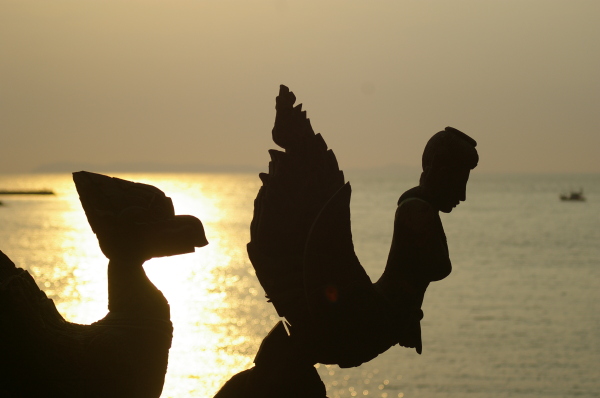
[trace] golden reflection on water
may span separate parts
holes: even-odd
[[[150,183],[164,190],[173,200],[177,214],[193,214],[202,220],[210,244],[193,254],[151,260],[146,267],[148,275],[170,302],[175,331],[163,397],[210,397],[235,373],[250,366],[261,339],[274,322],[274,311],[265,303],[264,296],[247,257],[245,246],[249,240],[249,226],[252,215],[252,204],[260,183],[254,175],[188,175],[166,176],[160,181],[153,175],[150,180],[140,176],[129,176],[132,180]],[[252,324],[255,319],[260,319],[263,323]],[[256,314],[256,308],[262,308],[262,313]]]
[[[427,348],[421,357],[411,350],[395,347],[358,368],[344,369],[327,365],[316,366],[330,397],[371,396],[389,398],[408,396],[449,397],[471,395],[495,397],[534,391],[539,394],[569,396],[574,387],[586,397],[598,392],[597,363],[597,303],[598,227],[599,202],[591,197],[600,191],[597,175],[581,178],[591,199],[582,206],[566,206],[555,198],[562,187],[573,185],[572,176],[550,176],[539,186],[540,176],[518,178],[501,175],[474,189],[469,203],[443,220],[456,267],[449,279],[430,285],[424,305],[423,338]],[[191,254],[149,261],[145,267],[149,276],[170,301],[175,332],[163,397],[211,397],[230,376],[249,366],[263,337],[277,320],[273,307],[267,303],[246,255],[253,201],[261,181],[254,175],[138,175],[120,176],[155,185],[172,197],[178,214],[192,214],[203,220],[210,245]],[[29,270],[68,320],[88,324],[106,315],[106,260],[100,251],[83,212],[69,175],[0,175],[0,189],[53,189],[59,194],[54,197],[1,197],[0,218],[0,248],[19,266]],[[397,196],[415,182],[411,179],[365,177],[353,180],[352,216],[354,243],[359,258],[371,277],[379,276],[387,258]],[[508,223],[504,220],[518,220],[526,216],[528,223]]]
[[[245,247],[249,239],[249,226],[252,215],[252,203],[259,185],[258,177],[245,175],[187,175],[165,176],[159,180],[153,175],[146,178],[142,176],[123,176],[129,179],[154,185],[166,192],[173,200],[177,214],[190,214],[202,219],[210,244],[193,254],[151,260],[146,266],[148,276],[166,296],[170,303],[175,331],[163,397],[211,397],[230,376],[249,366],[264,333],[249,333],[242,318],[248,315],[243,309],[243,303],[247,301],[246,296],[251,289],[260,288],[250,272],[251,266],[247,258]]]
[[[274,311],[266,302],[263,291],[255,277],[246,253],[253,203],[260,181],[255,175],[145,174],[123,174],[116,177],[155,185],[172,198],[177,214],[191,214],[202,220],[210,244],[191,254],[149,260],[144,267],[148,276],[163,293],[170,303],[174,333],[167,375],[162,397],[210,397],[234,374],[250,366],[261,340],[277,319]],[[30,215],[33,226],[27,233],[21,233],[19,246],[28,256],[8,253],[19,266],[29,269],[42,289],[54,300],[59,311],[71,322],[88,324],[102,318],[107,312],[106,258],[101,253],[96,238],[88,224],[70,176],[48,176],[48,185],[58,193],[57,197],[38,199],[44,201],[38,214]],[[25,217],[25,202],[13,202],[15,211],[21,207]],[[29,264],[20,264],[18,259],[27,257],[31,259]]]

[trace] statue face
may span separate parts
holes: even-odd
[[[445,213],[449,213],[461,202],[466,200],[466,188],[470,173],[470,169],[465,167],[442,167],[432,173],[433,174],[426,187],[432,195],[439,210]]]

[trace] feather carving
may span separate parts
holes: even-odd
[[[263,183],[256,198],[248,253],[259,280],[278,313],[291,324],[291,339],[299,345],[312,362],[337,364],[343,367],[357,366],[372,359],[395,344],[414,347],[420,352],[420,336],[419,321],[422,316],[420,308],[400,305],[381,287],[371,282],[355,253],[352,239],[350,213],[351,186],[345,180],[333,151],[328,148],[322,136],[315,133],[301,105],[294,106],[297,97],[283,84],[276,100],[275,125],[272,132],[273,141],[285,151],[270,150],[269,173],[259,175]]]

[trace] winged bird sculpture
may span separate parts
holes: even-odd
[[[447,212],[464,199],[469,172],[477,163],[476,142],[463,133],[450,127],[433,136],[426,148],[423,158],[424,169],[419,186],[404,193],[398,203],[390,252],[383,275],[374,284],[365,271],[355,253],[352,239],[350,215],[351,185],[346,182],[335,157],[320,134],[315,134],[301,104],[294,107],[296,96],[282,85],[276,101],[276,117],[272,134],[274,142],[285,151],[269,150],[271,158],[268,173],[259,174],[263,184],[256,198],[248,254],[260,283],[277,311],[291,326],[278,323],[264,340],[255,360],[255,367],[236,376],[227,383],[217,397],[235,396],[236,387],[247,396],[290,396],[290,383],[298,396],[325,396],[324,388],[312,366],[317,363],[336,364],[342,367],[355,367],[374,358],[396,344],[422,351],[420,323],[422,317],[421,304],[429,283],[445,278],[451,272],[451,263],[439,211]],[[301,377],[310,387],[298,387]]]
[[[38,288],[30,273],[18,267],[0,251],[0,369],[0,396],[25,398],[50,397],[78,398],[83,397],[104,398],[108,397],[147,398],[159,397],[162,391],[173,330],[168,302],[147,277],[141,265],[150,258],[188,253],[208,244],[202,224],[195,216],[175,215],[172,200],[156,187],[87,172],[76,172],[74,179],[85,213],[103,252],[109,258],[108,271],[108,316],[90,325],[81,325],[66,321],[58,312],[53,302]]]

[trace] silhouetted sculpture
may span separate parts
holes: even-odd
[[[149,258],[187,253],[207,244],[202,225],[197,218],[190,216],[175,216],[171,200],[155,187],[86,172],[77,172],[74,177],[81,201],[91,226],[98,238],[103,253],[109,258],[108,275],[109,313],[105,318],[90,325],[81,325],[68,322],[58,313],[53,303],[37,286],[28,272],[16,266],[0,251],[0,397],[89,397],[106,398],[110,397],[145,398],[159,397],[162,391],[172,337],[169,305],[163,295],[148,279],[142,266]]]
[[[280,321],[263,341],[252,368],[235,375],[215,397],[325,397],[325,388],[313,365],[317,363],[336,364],[342,367],[355,367],[374,358],[396,344],[414,348],[420,354],[422,349],[420,325],[422,300],[429,283],[445,278],[452,269],[439,211],[448,212],[466,197],[465,192],[470,170],[477,165],[476,142],[462,132],[449,127],[433,136],[428,143],[423,154],[423,172],[418,186],[404,193],[399,200],[395,218],[392,245],[384,274],[373,284],[355,255],[352,240],[349,208],[351,189],[339,168],[333,152],[329,150],[320,134],[315,134],[300,104],[294,108],[296,97],[283,85],[276,101],[276,116],[272,140],[286,152],[270,150],[269,173],[260,175],[263,184],[256,199],[248,253],[259,280],[278,313],[291,324],[289,337]]]

